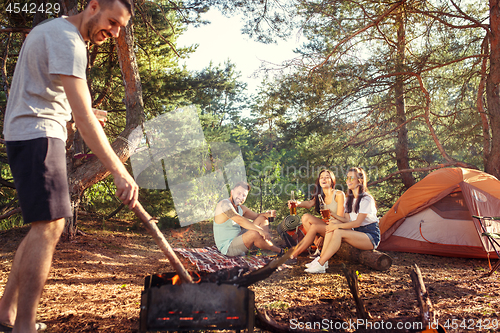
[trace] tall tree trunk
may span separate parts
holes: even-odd
[[[483,164],[485,166],[490,154],[490,150],[491,138],[488,118],[487,115],[484,104],[485,89],[486,83],[488,77],[487,72],[488,62],[488,58],[484,57],[481,61],[481,78],[480,82],[478,86],[477,99],[477,109],[481,119],[483,140]],[[483,54],[489,54],[489,34],[487,34],[484,39],[481,48]]]
[[[397,142],[395,151],[398,170],[404,170],[411,169],[409,163],[409,156],[408,139],[406,123],[406,114],[404,88],[404,76],[398,75],[396,78],[395,86],[396,124],[399,128],[397,135]],[[405,62],[405,49],[406,45],[404,15],[404,8],[400,8],[396,18],[398,29],[397,33],[398,39],[396,55],[396,72],[399,73],[405,72],[404,66]],[[401,178],[406,189],[415,184],[415,180],[411,172],[401,173]]]
[[[490,44],[490,69],[486,83],[486,91],[488,111],[491,133],[491,140],[490,151],[485,166],[485,171],[500,179],[500,0],[490,0],[490,34],[489,38]]]
[[[124,130],[112,144],[112,147],[122,162],[127,160],[138,145],[141,138],[136,136],[132,137],[130,135],[134,129],[143,124],[144,120],[144,108],[142,96],[142,87],[134,50],[134,40],[132,24],[132,19],[126,28],[121,29],[119,37],[116,41],[119,61],[125,88],[126,120],[126,125]],[[74,236],[76,232],[76,225],[78,214],[78,207],[84,190],[107,177],[110,173],[101,163],[96,157],[92,157],[86,162],[68,172],[71,201],[73,210],[73,218],[67,220],[66,227],[64,234],[66,238],[70,238]]]
[[[121,30],[119,37],[117,40],[117,48],[118,58],[123,78],[125,90],[126,118],[126,127],[142,125],[145,119],[144,110],[144,106],[142,94],[142,88],[136,59],[134,49],[134,40],[132,19],[125,28]]]

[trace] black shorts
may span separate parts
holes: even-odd
[[[38,138],[24,141],[10,141],[6,143],[9,163],[14,180],[25,224],[38,221],[49,221],[72,216],[67,176],[65,143],[61,139],[51,138]]]

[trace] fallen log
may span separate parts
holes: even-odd
[[[343,242],[339,250],[335,255],[336,257],[344,260],[355,261],[365,265],[371,268],[382,271],[390,268],[392,264],[392,258],[385,253],[375,250],[360,250],[354,247],[347,243]]]

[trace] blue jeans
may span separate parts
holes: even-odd
[[[377,248],[380,242],[380,232],[379,225],[378,221],[364,226],[356,227],[358,228],[353,228],[353,230],[365,233],[370,239],[375,249]]]

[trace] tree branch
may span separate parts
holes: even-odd
[[[31,31],[31,28],[13,27],[15,28],[4,28],[0,29],[0,33],[15,33],[19,32],[27,34]]]
[[[5,219],[13,215],[21,212],[21,208],[19,207],[17,208],[16,208],[2,215],[0,215],[0,220]]]
[[[417,9],[413,9],[412,12],[424,15],[434,19],[448,27],[456,29],[482,28],[489,32],[489,28],[487,24],[483,24],[475,19],[469,16],[464,14],[466,16],[453,15],[445,12],[439,11],[434,15],[429,11],[425,11]],[[466,19],[471,21],[475,24],[465,25],[455,25],[448,22],[441,17],[448,17]]]
[[[0,178],[0,185],[14,189],[16,188],[14,183],[12,182],[10,182],[2,178]]]
[[[394,132],[398,130],[407,124],[418,118],[425,117],[422,115],[416,115],[418,116],[414,116],[411,118],[406,120],[405,122],[390,130],[378,135],[370,137],[362,141],[357,142],[353,143],[350,141],[345,144],[344,147],[351,146],[355,147],[358,146],[363,145],[369,141],[373,139],[379,138]],[[353,136],[353,138],[357,136],[360,132],[359,132]]]
[[[175,46],[156,30],[154,26],[151,23],[144,15],[142,11],[140,11],[141,15],[142,17],[143,15],[143,22],[147,24],[157,36],[161,38],[165,43],[167,43],[173,51],[179,58],[180,56],[175,47]],[[173,26],[171,26],[173,30],[175,30]],[[170,22],[167,18],[167,22],[171,23]],[[161,9],[161,10],[163,14],[163,9]]]
[[[456,162],[450,163],[440,164],[432,166],[421,168],[405,169],[394,172],[380,179],[374,181],[367,184],[369,186],[373,186],[386,181],[393,177],[402,173],[415,172],[424,172],[439,169],[448,167],[452,166],[463,167],[471,168],[471,165],[465,165],[464,163],[454,161]],[[473,166],[472,167],[473,169],[477,169],[477,167]]]
[[[352,34],[342,39],[327,56],[324,61],[317,65],[312,68],[311,71],[312,72],[321,67],[328,62],[328,61],[338,49],[342,45],[356,36],[369,29],[372,27],[376,26],[386,17],[397,8],[402,5],[405,1],[399,1],[390,7],[386,12],[379,16],[376,20],[364,27],[358,30]]]

